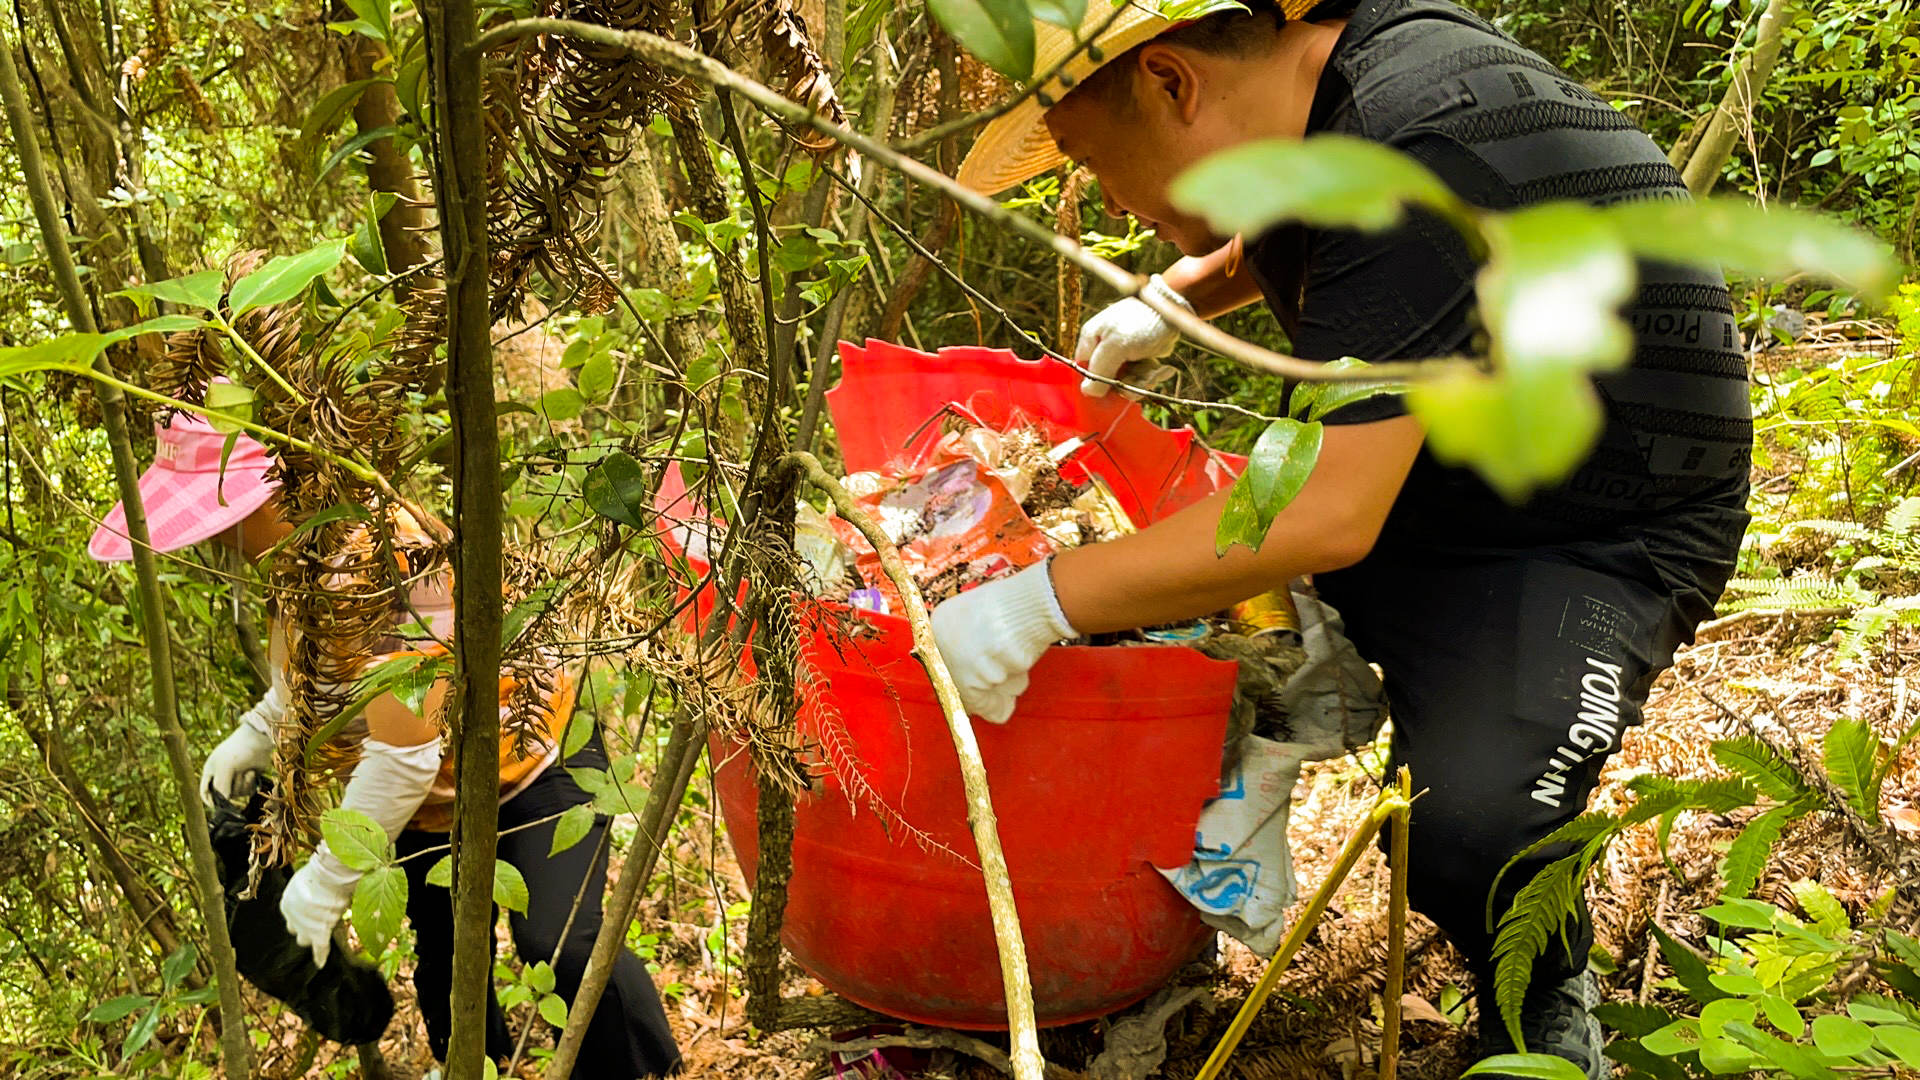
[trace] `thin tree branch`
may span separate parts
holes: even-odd
[[[868,158],[947,195],[970,212],[1042,245],[1077,265],[1122,296],[1137,297],[1195,343],[1254,370],[1298,380],[1328,382],[1425,379],[1457,368],[1464,362],[1458,358],[1374,365],[1333,371],[1321,363],[1277,353],[1234,337],[1195,316],[1180,305],[1142,291],[1146,280],[1088,252],[1076,242],[965,187],[943,173],[811,111],[775,91],[682,44],[642,31],[623,31],[564,19],[534,18],[507,22],[480,36],[471,47],[482,52],[534,34],[558,34],[628,51],[662,68],[735,92],[785,123],[809,126],[859,151]]]
[[[1018,1080],[1043,1080],[1046,1065],[1039,1049],[1030,974],[1011,881],[1000,840],[985,767],[972,726],[948,667],[934,640],[929,614],[916,583],[884,531],[855,501],[852,495],[809,453],[800,450],[789,455],[787,461],[804,472],[805,479],[830,497],[840,515],[859,529],[878,554],[881,564],[902,598],[913,642],[912,654],[928,675],[953,739],[968,804],[967,817],[980,858],[1001,969],[1012,1043],[1012,1072]]]

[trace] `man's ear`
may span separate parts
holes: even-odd
[[[1198,112],[1200,74],[1188,52],[1160,43],[1150,43],[1141,49],[1138,59],[1138,72],[1141,77],[1141,96],[1149,107],[1171,109],[1171,115],[1183,124],[1191,124]]]

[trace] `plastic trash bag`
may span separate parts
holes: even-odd
[[[268,868],[261,873],[258,888],[251,898],[239,899],[246,888],[250,847],[248,826],[263,820],[265,793],[256,787],[242,807],[214,793],[215,806],[209,813],[209,829],[225,900],[226,917],[239,973],[264,993],[284,1003],[322,1037],[354,1046],[377,1041],[393,1016],[394,1003],[386,981],[376,967],[341,948],[333,949],[324,968],[315,968],[310,949],[297,943],[279,911],[279,900],[292,874],[287,867]]]

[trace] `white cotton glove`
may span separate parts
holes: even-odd
[[[274,746],[271,734],[272,726],[281,720],[286,710],[284,695],[276,682],[250,710],[242,715],[234,730],[214,749],[205,762],[200,779],[202,801],[211,808],[214,793],[230,799],[239,780],[246,774],[264,771],[271,763]]]
[[[405,828],[426,798],[441,764],[441,749],[438,741],[402,748],[368,738],[362,745],[362,756],[346,786],[339,806],[365,814],[383,828],[390,842]],[[292,876],[280,900],[280,911],[298,943],[310,947],[316,966],[324,967],[330,949],[332,932],[347,909],[362,873],[344,864],[324,841],[317,846],[311,860]]]
[[[1075,364],[1099,376],[1117,379],[1128,365],[1141,361],[1158,359],[1171,355],[1179,336],[1177,330],[1159,314],[1140,299],[1129,297],[1106,307],[1083,325],[1074,357]],[[1192,313],[1193,307],[1157,274],[1151,276],[1142,293],[1177,304]],[[1083,394],[1094,397],[1104,396],[1110,388],[1108,384],[1092,379],[1084,379],[1081,386]],[[1157,378],[1139,380],[1140,385],[1159,381],[1172,373],[1170,369],[1160,369]]]
[[[1013,712],[1016,699],[1028,686],[1030,669],[1051,644],[1077,636],[1060,608],[1050,577],[1049,563],[1042,563],[952,597],[933,611],[931,621],[936,642],[969,713],[996,724],[1006,724]]]

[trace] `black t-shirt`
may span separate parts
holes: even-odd
[[[1640,290],[1624,311],[1637,342],[1631,367],[1595,379],[1607,416],[1599,444],[1568,480],[1514,507],[1467,469],[1444,466],[1423,449],[1387,521],[1373,559],[1416,559],[1445,550],[1525,548],[1638,539],[1668,584],[1716,596],[1731,570],[1744,527],[1751,428],[1746,372],[1724,279],[1717,270],[1642,262]],[[1632,120],[1485,22],[1445,0],[1367,0],[1359,5],[1331,55],[1313,103],[1308,132],[1339,132],[1385,144],[1415,157],[1472,205],[1501,210],[1567,198],[1598,205],[1630,200],[1687,198],[1684,185],[1663,154]],[[1302,358],[1329,361],[1350,355],[1375,363],[1475,352],[1474,276],[1478,268],[1456,231],[1431,213],[1413,212],[1400,227],[1378,234],[1283,225],[1259,237],[1248,248],[1248,265]],[[1338,410],[1327,423],[1361,423],[1406,413],[1404,399],[1385,395]]]

